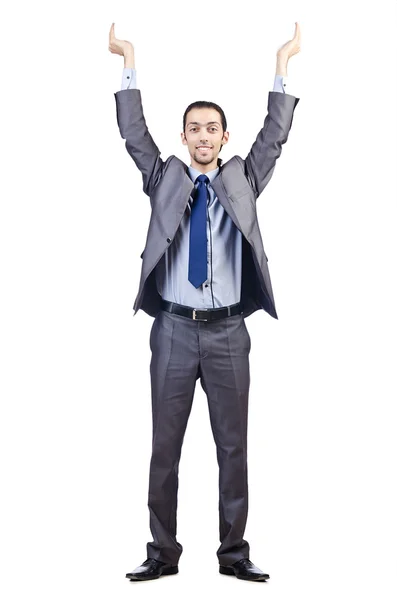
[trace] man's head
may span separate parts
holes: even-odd
[[[189,153],[191,158],[191,166],[199,170],[203,173],[213,170],[222,162],[218,155],[223,145],[228,142],[229,134],[226,130],[227,125],[225,115],[221,107],[212,102],[202,101],[196,101],[188,106],[183,117],[183,133],[181,133],[182,143],[188,146]],[[200,149],[200,146],[208,147]]]

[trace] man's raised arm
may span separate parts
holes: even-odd
[[[286,93],[279,93],[285,90],[275,91],[279,85],[279,80],[287,77],[287,64],[290,57],[300,51],[300,29],[297,22],[293,39],[282,46],[277,53],[277,65],[274,91],[269,92],[267,114],[263,125],[245,160],[246,175],[259,196],[271,178],[274,170],[277,158],[281,155],[283,144],[287,141],[293,118],[294,110],[300,99]]]
[[[123,40],[119,40],[115,38],[113,22],[109,35],[109,52],[124,56],[124,68],[122,85],[123,89],[115,93],[117,120],[121,136],[126,141],[125,145],[128,152],[141,172],[143,180],[143,191],[150,196],[153,189],[161,177],[164,163],[160,156],[160,152],[149,131],[144,117],[140,90],[136,86],[136,78],[134,48],[130,42]]]

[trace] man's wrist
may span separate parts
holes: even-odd
[[[276,71],[276,75],[287,76],[287,67],[288,59],[286,56],[282,55],[277,55]]]
[[[131,68],[135,69],[135,63],[134,52],[132,49],[131,51],[127,51],[124,55],[124,68]]]

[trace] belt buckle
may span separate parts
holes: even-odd
[[[202,311],[207,310],[209,309],[193,309],[193,320],[206,321],[208,321],[208,319],[202,318],[201,319],[196,317],[196,312],[197,310]]]

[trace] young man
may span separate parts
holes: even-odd
[[[143,190],[150,198],[152,211],[143,258],[139,290],[134,305],[135,315],[140,308],[155,319],[150,333],[153,430],[148,502],[153,540],[147,544],[147,559],[126,577],[132,580],[147,580],[178,573],[178,564],[183,548],[176,538],[178,470],[183,440],[192,404],[197,378],[206,394],[219,467],[219,531],[221,544],[217,551],[220,573],[254,581],[265,581],[270,577],[249,561],[249,543],[243,538],[248,513],[247,442],[250,337],[244,319],[261,308],[277,319],[270,277],[255,208],[257,199],[270,179],[291,127],[294,111],[299,99],[285,92],[287,63],[290,57],[300,51],[300,29],[296,22],[294,38],[278,49],[275,88],[269,93],[268,112],[264,124],[245,160],[236,155],[223,165],[218,155],[229,138],[224,111],[214,102],[195,102],[186,109],[183,120],[182,143],[187,146],[190,157],[190,167],[173,155],[164,161],[148,130],[143,113],[140,90],[136,86],[134,48],[130,42],[116,39],[113,22],[109,36],[109,51],[124,56],[123,89],[115,93],[118,126],[128,152],[143,176]]]

